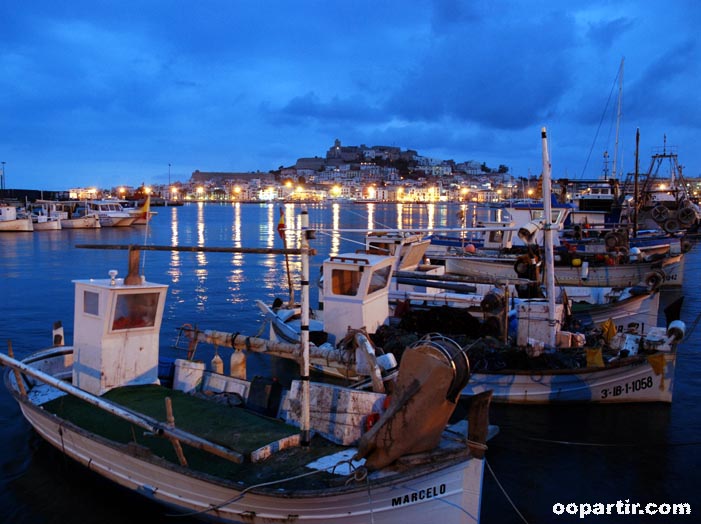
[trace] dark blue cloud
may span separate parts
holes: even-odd
[[[0,5],[3,29],[0,33],[0,132],[3,136],[0,154],[9,170],[34,187],[44,186],[43,172],[68,185],[108,184],[116,177],[163,180],[164,166],[171,162],[174,173],[187,175],[195,169],[265,170],[295,163],[297,157],[323,155],[336,137],[348,144],[385,144],[414,149],[428,156],[510,165],[517,175],[540,170],[539,134],[542,124],[550,128],[554,171],[580,172],[588,157],[594,159],[611,146],[611,114],[617,97],[616,72],[625,56],[621,134],[629,144],[636,126],[641,126],[646,137],[677,135],[689,165],[698,166],[701,156],[694,145],[699,126],[698,28],[701,8],[691,0],[662,5],[655,2],[579,0],[562,3],[543,0],[478,2],[443,0],[329,3],[316,0],[291,3],[281,0],[268,2],[213,0],[199,4],[179,0],[143,2],[11,0]]]

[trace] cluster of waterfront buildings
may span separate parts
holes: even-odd
[[[143,201],[149,193],[155,205],[168,201],[176,204],[188,201],[233,201],[252,202],[281,201],[290,202],[301,201],[308,202],[333,200],[342,201],[435,202],[469,202],[494,203],[510,199],[537,198],[541,196],[540,174],[516,177],[503,164],[494,169],[476,161],[458,163],[452,160],[437,160],[422,156],[413,150],[405,150],[392,146],[344,146],[337,138],[324,157],[299,158],[294,165],[267,172],[214,172],[194,171],[188,181],[137,187],[119,186],[108,189],[74,188],[54,196],[55,198],[78,199],[113,198]],[[687,179],[688,193],[695,196],[701,194],[701,179]],[[606,176],[607,168],[605,160],[602,178]]]
[[[334,200],[357,201],[396,201],[417,202],[466,201],[494,202],[502,199],[526,195],[530,182],[510,175],[506,166],[500,166],[496,171],[474,161],[460,163],[423,157],[413,150],[405,150],[392,146],[343,146],[337,139],[323,157],[299,158],[294,165],[267,172],[214,172],[194,171],[188,181],[138,188],[122,186],[100,191],[90,188],[75,188],[68,191],[70,198],[79,199],[109,196],[123,199],[140,198],[144,192],[154,197],[176,202],[189,201],[317,201]],[[535,179],[530,184],[534,190],[537,183]]]

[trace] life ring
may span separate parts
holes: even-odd
[[[663,225],[663,229],[668,233],[675,233],[679,231],[680,227],[679,221],[673,218],[669,218],[671,219],[666,220]]]
[[[666,221],[669,217],[669,209],[663,205],[659,204],[652,208],[651,213],[652,217],[656,222],[660,223]]]
[[[692,224],[696,218],[696,213],[692,207],[683,207],[678,211],[677,218],[682,225],[687,226]]]
[[[657,290],[661,286],[665,279],[665,273],[661,270],[654,270],[645,275],[644,280],[645,284],[649,286],[653,290]]]
[[[615,232],[610,232],[605,235],[604,240],[606,246],[608,250],[612,250],[616,248],[620,243],[620,238]]]

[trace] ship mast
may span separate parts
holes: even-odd
[[[542,138],[543,188],[544,229],[543,234],[544,238],[546,295],[548,300],[548,310],[547,314],[548,324],[548,338],[546,346],[552,348],[556,347],[556,334],[558,321],[555,317],[555,288],[554,259],[552,231],[551,188],[551,167],[548,149],[546,128],[544,126],[541,133]]]
[[[621,118],[622,104],[623,76],[624,58],[622,58],[619,71],[619,89],[617,107],[616,133],[615,138],[614,155],[612,171],[612,178],[617,180],[617,166],[618,154],[619,132]]]

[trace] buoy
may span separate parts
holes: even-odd
[[[572,266],[575,267],[581,267],[582,265],[582,260],[578,258],[574,258],[573,260],[572,258]]]
[[[585,281],[588,280],[589,267],[589,263],[588,261],[584,261],[581,265],[581,269],[580,274],[581,280]]]
[[[210,363],[212,371],[216,373],[223,374],[223,361],[219,355],[217,350],[215,350],[215,354]]]
[[[241,379],[246,380],[246,356],[242,350],[234,350],[231,356],[230,361],[230,376]]]
[[[670,323],[667,330],[667,335],[675,339],[675,341],[682,341],[685,335],[685,331],[686,327],[684,322],[680,320],[675,320]]]

